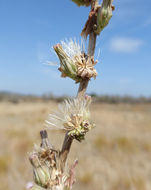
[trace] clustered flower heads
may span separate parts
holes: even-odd
[[[40,147],[36,145],[35,148],[34,152],[31,152],[29,158],[33,168],[33,173],[35,185],[32,183],[28,184],[28,185],[27,189],[34,190],[44,190],[42,189],[58,190],[71,189],[73,184],[74,184],[75,180],[74,174],[74,170],[76,166],[78,163],[78,161],[76,160],[68,172],[64,173],[61,172],[60,164],[59,159],[59,151],[57,151],[53,149],[48,146],[42,147],[42,144]]]
[[[69,136],[74,138],[79,141],[83,140],[85,136],[85,135],[90,129],[94,127],[94,123],[93,125],[90,121],[90,118],[89,105],[91,101],[91,98],[89,97],[85,97],[87,98],[83,98],[79,99],[79,98],[74,99],[70,99],[66,100],[61,104],[59,106],[59,111],[54,114],[49,114],[49,119],[45,122],[47,122],[49,128],[54,127],[58,128],[59,129],[63,129],[67,131]]]
[[[84,79],[96,78],[97,74],[96,69],[95,71],[94,67],[97,62],[98,61],[94,61],[94,57],[86,54],[82,51],[82,49],[79,44],[74,41],[70,40],[71,41],[67,42],[62,41],[61,44],[58,44],[54,46],[54,49],[59,58],[60,62],[60,66],[59,71],[63,74],[60,76],[65,77],[69,77],[74,80],[77,83]]]
[[[36,190],[44,188],[52,189],[53,190],[53,187],[55,187],[54,189],[56,190],[57,188],[58,187],[63,186],[64,188],[67,177],[66,175],[62,175],[60,170],[58,162],[59,152],[52,149],[50,147],[44,148],[38,146],[34,147],[36,148],[35,151],[30,154],[29,159],[32,165],[33,169],[34,181],[36,184],[36,186],[31,187],[31,190]],[[62,188],[58,189],[60,190]]]

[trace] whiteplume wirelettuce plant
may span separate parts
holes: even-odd
[[[28,189],[33,190],[42,190],[46,189],[51,190],[71,190],[73,185],[75,181],[75,168],[78,163],[76,159],[71,167],[67,173],[65,169],[67,157],[71,147],[72,142],[74,139],[81,142],[85,137],[86,133],[90,131],[95,125],[95,124],[91,122],[89,107],[91,101],[91,97],[85,95],[86,89],[89,82],[91,78],[96,78],[97,73],[94,67],[96,65],[97,61],[94,60],[94,54],[96,42],[96,38],[108,23],[112,16],[112,12],[114,8],[112,4],[112,0],[104,0],[100,6],[98,0],[71,0],[79,6],[91,6],[91,8],[88,19],[81,34],[85,39],[86,39],[89,34],[89,44],[87,52],[83,50],[79,44],[75,40],[70,40],[67,42],[62,41],[62,42],[54,46],[54,50],[60,61],[60,65],[59,70],[61,73],[61,77],[68,77],[72,79],[77,83],[79,83],[79,87],[78,92],[76,98],[68,99],[59,105],[59,109],[54,113],[49,115],[48,120],[46,120],[46,124],[48,128],[52,128],[61,129],[65,131],[65,136],[63,144],[61,150],[56,150],[49,142],[47,133],[46,129],[40,132],[41,140],[40,146],[35,146],[34,150],[29,154],[29,159],[33,168],[33,172],[34,184],[28,185]]]

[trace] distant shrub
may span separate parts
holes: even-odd
[[[40,96],[36,95],[26,95],[13,93],[5,92],[0,92],[0,102],[4,101],[8,101],[12,103],[16,104],[22,101],[33,101],[31,102],[38,101],[47,101],[45,102],[52,100],[52,101],[61,102],[65,99],[69,97],[65,95],[63,96],[54,96],[54,95],[50,93],[51,94],[45,94]],[[141,96],[139,97],[125,96],[121,96],[103,95],[97,95],[96,93],[92,93],[89,95],[93,97],[93,102],[100,103],[107,103],[111,104],[128,103],[133,104],[140,103],[151,103],[151,97],[145,97]]]

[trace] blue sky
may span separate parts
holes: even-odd
[[[80,34],[83,27],[88,16],[89,8],[83,7],[78,7],[69,0],[0,0],[0,82],[0,91],[8,91],[29,94],[37,94],[52,93],[56,95],[61,95],[65,94],[72,95],[76,94],[78,87],[71,79],[60,78],[60,73],[55,66],[50,66],[46,65],[47,61],[55,62],[59,62],[53,52],[51,47],[55,44],[66,38],[75,38],[80,39]],[[104,30],[97,39],[96,58],[100,49],[99,62],[96,67],[98,72],[97,80],[93,80],[89,83],[88,92],[94,92],[100,94],[118,95],[151,96],[151,10],[151,0],[115,0],[114,5],[116,7],[109,25]]]

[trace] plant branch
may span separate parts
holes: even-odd
[[[96,43],[96,36],[95,32],[91,32],[89,36],[89,40],[88,51],[88,55],[90,56],[94,56],[95,49]],[[79,98],[84,96],[87,88],[88,87],[89,79],[84,79],[86,80],[82,80],[80,83],[77,96]],[[98,0],[93,0],[91,6],[91,10],[98,5]]]
[[[72,139],[69,135],[68,137],[68,133],[66,133],[63,144],[62,149],[60,154],[61,164],[61,169],[63,172],[65,165],[71,146],[72,142],[73,142],[73,137]],[[89,40],[88,53],[89,56],[94,56],[95,47],[96,43],[96,35],[93,31],[89,36]],[[77,98],[81,98],[84,97],[89,81],[89,79],[85,79],[81,81],[79,87],[77,95]],[[98,0],[93,0],[91,5],[91,9],[93,9],[97,4],[98,6]]]
[[[89,37],[89,41],[88,54],[90,56],[94,56],[95,49],[96,43],[96,34],[93,32],[92,32]]]
[[[32,152],[29,158],[33,167],[34,175],[36,184],[47,189],[57,189],[61,189],[65,186],[71,189],[74,182],[74,169],[78,162],[76,161],[71,169],[69,173],[69,177],[64,182],[63,177],[67,176],[64,173],[66,163],[71,147],[74,138],[80,141],[79,139],[74,136],[69,135],[68,132],[66,132],[61,150],[55,150],[49,142],[47,131],[43,130],[44,131],[40,131],[41,141],[40,150],[36,152]],[[98,4],[99,0],[89,0],[89,4],[91,1],[91,8],[88,19],[83,30],[82,31],[81,35],[86,37],[89,36],[89,40],[88,51],[84,55],[84,59],[81,58],[86,70],[88,65],[90,68],[95,70],[95,75],[89,74],[80,75],[82,79],[80,83],[76,98],[79,100],[85,97],[85,94],[91,77],[95,78],[96,74],[96,70],[91,66],[95,65],[94,58],[95,49],[96,43],[96,38],[108,23],[112,15],[112,11],[114,10],[114,6],[112,4],[112,0],[103,0],[101,6]],[[32,189],[39,190],[40,188],[34,185]],[[50,171],[46,170],[49,169]],[[78,77],[78,71],[77,74]]]
[[[48,148],[53,148],[51,144],[49,142],[48,135],[46,130],[42,130],[41,132],[40,130],[41,144],[40,146],[44,148],[50,147]]]
[[[73,143],[73,138],[72,137],[68,135],[68,131],[65,136],[64,140],[60,154],[60,168],[61,172],[63,172],[65,165],[67,157],[71,147],[72,141]]]
[[[84,79],[86,80],[82,80],[80,83],[77,95],[77,98],[84,97],[86,90],[88,85],[89,79]]]

